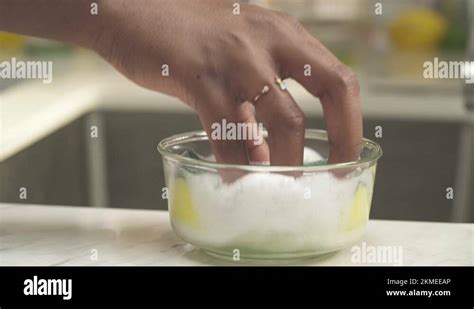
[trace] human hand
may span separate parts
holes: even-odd
[[[97,36],[90,37],[89,44],[123,74],[141,86],[177,97],[194,109],[199,116],[203,127],[210,137],[213,123],[221,123],[223,118],[230,123],[251,123],[262,122],[269,132],[268,143],[255,144],[252,140],[242,141],[210,140],[217,162],[240,164],[270,161],[272,165],[302,165],[305,122],[305,116],[288,91],[281,89],[274,78],[294,78],[322,102],[330,145],[329,164],[358,159],[362,137],[362,120],[360,108],[359,86],[355,75],[302,27],[297,20],[289,16],[255,6],[240,4],[240,15],[234,15],[234,1],[199,0],[195,1],[171,0],[103,0],[101,4],[103,13]],[[310,77],[304,74],[309,65],[312,71]],[[169,68],[169,75],[163,74],[164,64]],[[255,100],[267,85],[268,91]]]

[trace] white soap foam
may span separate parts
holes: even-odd
[[[338,178],[327,172],[314,173],[296,178],[274,173],[250,173],[230,184],[224,184],[218,174],[200,174],[186,173],[185,177],[190,189],[193,208],[199,218],[199,229],[193,229],[183,226],[177,226],[182,236],[210,246],[229,247],[243,245],[277,252],[281,251],[312,250],[316,247],[325,248],[345,241],[350,236],[343,232],[344,220],[348,217],[358,183],[363,182],[371,194],[373,173],[368,168],[359,175],[343,179]],[[308,148],[305,151],[305,163],[318,161],[323,158],[315,151]]]

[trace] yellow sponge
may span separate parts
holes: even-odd
[[[171,199],[170,212],[171,218],[179,221],[192,227],[197,227],[199,222],[197,213],[194,210],[192,204],[192,198],[190,190],[188,185],[185,179],[179,176],[175,181],[171,193]]]
[[[348,231],[359,228],[365,225],[365,224],[368,219],[370,208],[370,201],[371,199],[368,191],[367,190],[366,186],[360,183],[357,188],[353,199],[352,206],[349,218],[346,224],[345,229]]]

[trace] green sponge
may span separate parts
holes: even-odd
[[[305,161],[304,166],[320,166],[327,165],[327,160],[323,159],[313,162],[306,162]]]

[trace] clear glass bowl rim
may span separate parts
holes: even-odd
[[[205,131],[199,130],[178,134],[165,138],[158,143],[157,149],[164,159],[171,160],[187,166],[195,167],[199,167],[216,170],[221,169],[234,169],[252,172],[299,172],[326,171],[338,169],[355,168],[375,164],[383,153],[380,145],[368,139],[363,138],[363,148],[367,147],[371,149],[370,155],[355,161],[333,164],[310,166],[281,166],[259,165],[226,164],[185,157],[173,152],[169,151],[171,147],[188,142],[208,140],[208,137]],[[312,139],[328,141],[326,130],[312,129],[305,129],[305,139]],[[265,130],[264,135],[268,134]]]

